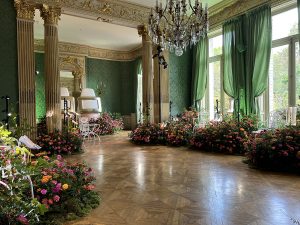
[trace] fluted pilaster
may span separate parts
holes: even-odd
[[[17,14],[17,34],[18,56],[18,72],[19,94],[19,111],[20,125],[22,126],[29,125],[30,127],[34,127],[34,129],[25,133],[33,139],[36,135],[36,111],[35,88],[35,68],[34,45],[34,19],[35,7],[29,4],[22,0],[15,0],[14,4]]]
[[[154,123],[158,123],[169,120],[169,106],[170,108],[169,99],[169,69],[161,65],[159,65],[158,58],[157,56],[153,61],[154,65],[154,81],[153,79],[154,87]],[[163,55],[167,63],[169,62],[169,54],[167,50],[163,51]],[[157,48],[153,49],[155,55],[157,52]]]
[[[143,110],[144,114],[149,115],[150,119],[149,120],[149,117],[147,122],[154,122],[154,104],[153,83],[153,70],[152,49],[152,43],[149,36],[148,35],[147,30],[145,26],[139,26],[138,28],[138,32],[140,36],[142,36],[143,53],[142,57],[143,79]]]
[[[61,121],[60,90],[60,78],[59,73],[58,50],[58,22],[61,11],[59,8],[51,7],[43,5],[41,12],[41,16],[44,20],[44,29],[45,35],[44,39],[45,53],[45,87],[46,103],[47,123],[48,131],[53,131],[54,129],[61,130]]]

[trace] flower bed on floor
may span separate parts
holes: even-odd
[[[122,119],[119,114],[114,114],[103,112],[105,113],[101,113],[99,118],[97,119],[90,119],[89,123],[96,124],[100,125],[98,129],[96,129],[96,133],[99,135],[110,135],[120,131],[124,129],[124,124]]]
[[[44,118],[38,125],[38,130],[37,128],[38,135],[36,139],[36,144],[40,146],[41,148],[42,149],[38,150],[33,151],[36,153],[41,152],[45,152],[49,155],[58,154],[69,154],[78,153],[82,152],[82,147],[83,141],[81,136],[80,135],[79,129],[75,128],[69,128],[67,127],[62,130],[64,131],[56,131],[48,133],[48,131],[46,125],[46,121]]]
[[[0,167],[2,172],[0,175],[0,224],[62,224],[63,221],[74,219],[85,215],[93,208],[99,205],[100,201],[99,195],[94,190],[94,180],[93,171],[84,164],[69,164],[59,155],[52,158],[45,156],[34,157],[25,147],[16,147],[14,139],[9,137],[9,133],[0,127],[0,136],[2,147],[0,147]]]
[[[245,143],[247,150],[246,155],[247,159],[247,163],[252,167],[274,170],[279,171],[293,171],[300,172],[300,128],[292,128],[290,127],[288,128],[279,129],[267,131],[263,131],[259,134],[251,135],[250,139]]]
[[[160,124],[151,124],[149,123],[141,124],[134,130],[133,130],[129,136],[132,142],[138,144],[156,144],[178,146],[184,146],[188,144],[192,133],[193,127],[192,122],[193,124],[193,119],[198,117],[198,113],[194,110],[189,110],[191,111],[186,111],[174,121],[169,122]]]
[[[36,142],[41,148],[39,151],[46,151],[49,155],[58,154],[65,154],[80,153],[82,150],[82,139],[78,131],[76,129],[75,131],[63,132],[56,131],[48,134],[41,134],[37,137]]]
[[[214,152],[218,152],[228,154],[245,154],[244,142],[248,140],[249,134],[256,129],[256,120],[249,117],[244,117],[239,123],[236,119],[231,119],[220,122],[210,122],[207,126],[203,128],[199,128],[194,132],[193,136],[190,141],[191,147],[202,150]]]
[[[153,145],[156,144],[160,144],[164,145],[166,142],[166,136],[164,128],[158,124],[140,124],[134,131],[133,130],[129,136],[132,142],[136,144],[149,144]]]
[[[163,144],[175,146],[184,146],[189,145],[194,148],[207,151],[220,152],[230,154],[242,154],[245,152],[244,143],[247,139],[250,133],[256,129],[257,125],[257,121],[253,118],[249,117],[245,117],[239,122],[233,119],[220,122],[211,122],[205,127],[196,129],[193,133],[193,119],[199,117],[196,111],[186,111],[175,121],[168,122],[163,124],[141,124],[134,130],[133,130],[129,136],[132,142],[138,144]]]

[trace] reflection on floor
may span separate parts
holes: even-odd
[[[102,204],[86,217],[68,224],[85,225],[163,225],[192,225],[196,224],[205,225],[281,225],[297,224],[295,220],[300,220],[300,176],[267,172],[262,172],[251,169],[241,162],[242,157],[211,154],[194,151],[183,148],[174,148],[162,146],[135,146],[128,141],[127,132],[113,136],[101,137],[101,142],[86,142],[86,152],[81,155],[72,156],[72,160],[84,160],[95,169],[97,180],[97,189],[102,195]]]

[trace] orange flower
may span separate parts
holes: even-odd
[[[53,177],[52,176],[46,175],[47,176],[43,176],[41,180],[42,183],[46,183],[50,181],[49,180]]]

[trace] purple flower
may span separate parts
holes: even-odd
[[[46,195],[47,191],[46,189],[42,189],[41,192],[41,194]]]

